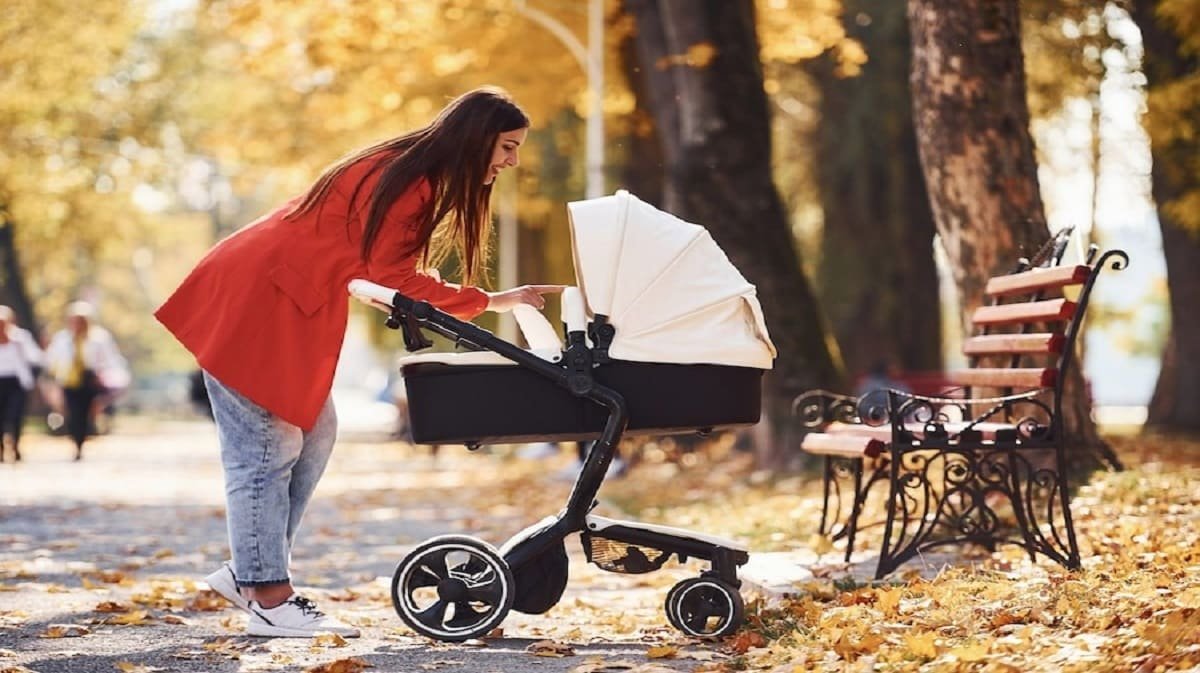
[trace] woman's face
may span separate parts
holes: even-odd
[[[490,158],[488,171],[485,178],[485,184],[491,184],[503,169],[519,165],[519,148],[526,139],[528,128],[522,128],[516,130],[503,132],[498,135]]]

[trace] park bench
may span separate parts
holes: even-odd
[[[993,551],[998,543],[1021,544],[1034,560],[1038,552],[1073,570],[1081,563],[1070,511],[1062,413],[1063,384],[1076,361],[1075,346],[1093,285],[1106,263],[1119,270],[1129,263],[1124,251],[1090,248],[1084,264],[1061,264],[1070,231],[1055,236],[1031,260],[1021,259],[1012,273],[991,278],[985,286],[985,301],[971,316],[976,333],[962,345],[969,368],[944,373],[946,382],[956,387],[931,395],[884,387],[855,397],[818,390],[800,395],[792,406],[803,426],[802,451],[824,458],[824,501],[819,533],[846,541],[845,560],[849,562],[873,485],[887,483],[887,497],[883,521],[884,531],[875,578],[882,578],[908,560],[939,546],[975,543]]]

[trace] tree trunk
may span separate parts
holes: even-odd
[[[937,227],[962,300],[962,316],[965,327],[973,310],[981,303],[987,278],[1010,269],[1018,257],[1032,254],[1048,236],[1029,125],[1017,0],[908,0],[908,15],[913,45],[911,83],[914,101],[914,117],[922,166]],[[1066,383],[1062,417],[1073,471],[1087,472],[1100,466],[1100,460],[1114,464],[1115,458],[1097,433],[1079,367],[1074,367]]]
[[[1200,152],[1200,140],[1183,140],[1176,136],[1167,141],[1151,129],[1152,191],[1157,204],[1166,264],[1171,318],[1171,331],[1163,358],[1163,364],[1149,409],[1147,425],[1156,429],[1200,434],[1200,353],[1200,275],[1200,232],[1189,232],[1162,206],[1181,197],[1196,180],[1188,165]],[[1141,31],[1144,48],[1143,67],[1151,97],[1157,88],[1172,84],[1197,71],[1197,57],[1183,57],[1179,39],[1157,21],[1154,14],[1156,3],[1149,0],[1135,0],[1131,14]],[[1157,108],[1153,99],[1149,107],[1147,126],[1154,127]],[[1193,115],[1200,115],[1200,103],[1193,102]]]
[[[942,366],[941,325],[937,272],[933,256],[934,224],[919,158],[912,118],[912,100],[907,80],[911,51],[904,4],[845,0],[843,14],[847,35],[864,43],[869,59],[857,77],[838,77],[833,56],[821,57],[809,68],[821,90],[820,119],[816,132],[816,170],[824,219],[817,294],[834,331],[848,372],[862,373],[881,361],[906,369],[935,370]]]
[[[619,161],[622,186],[643,200],[656,205],[662,205],[663,193],[664,169],[663,148],[651,107],[652,93],[639,58],[637,41],[634,35],[630,34],[620,42],[619,59],[624,77],[634,100],[634,109],[630,112],[627,131],[609,144],[614,146],[614,161]]]
[[[6,206],[0,202],[0,302],[10,306],[14,312],[19,325],[29,330],[37,337],[41,332],[25,285],[14,237],[14,224]]]
[[[777,463],[784,454],[792,397],[809,388],[835,384],[839,376],[831,358],[813,294],[803,274],[783,208],[772,178],[769,121],[751,0],[629,0],[628,7],[636,19],[638,47],[662,144],[665,163],[664,208],[682,217],[705,225],[736,266],[756,286],[779,356],[765,386],[765,413],[772,426],[774,441],[759,454],[762,463]]]

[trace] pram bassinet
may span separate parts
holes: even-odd
[[[674,434],[750,425],[760,420],[762,372],[770,366],[774,355],[753,287],[733,266],[705,229],[662,212],[623,191],[612,196],[569,204],[576,274],[591,326],[595,381],[623,394],[629,417],[625,434]],[[595,439],[603,429],[608,413],[592,401],[572,395],[551,380],[496,354],[424,354],[402,360],[413,440],[419,443],[488,443]],[[552,358],[559,344],[540,344]]]

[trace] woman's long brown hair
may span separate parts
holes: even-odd
[[[433,193],[418,215],[419,234],[411,247],[402,253],[407,255],[420,253],[424,268],[435,268],[455,249],[459,255],[464,283],[471,283],[483,269],[487,258],[491,222],[490,207],[491,184],[485,184],[495,143],[499,134],[528,127],[531,121],[504,90],[488,87],[467,92],[447,105],[429,125],[350,154],[326,169],[302,199],[285,217],[291,218],[318,208],[336,180],[347,168],[361,161],[374,161],[366,175],[355,187],[349,202],[354,204],[367,177],[380,170],[381,175],[369,198],[367,217],[360,250],[363,260],[367,259],[378,237],[386,213],[393,203],[424,177],[428,182]],[[439,230],[438,224],[447,218],[450,226]]]

